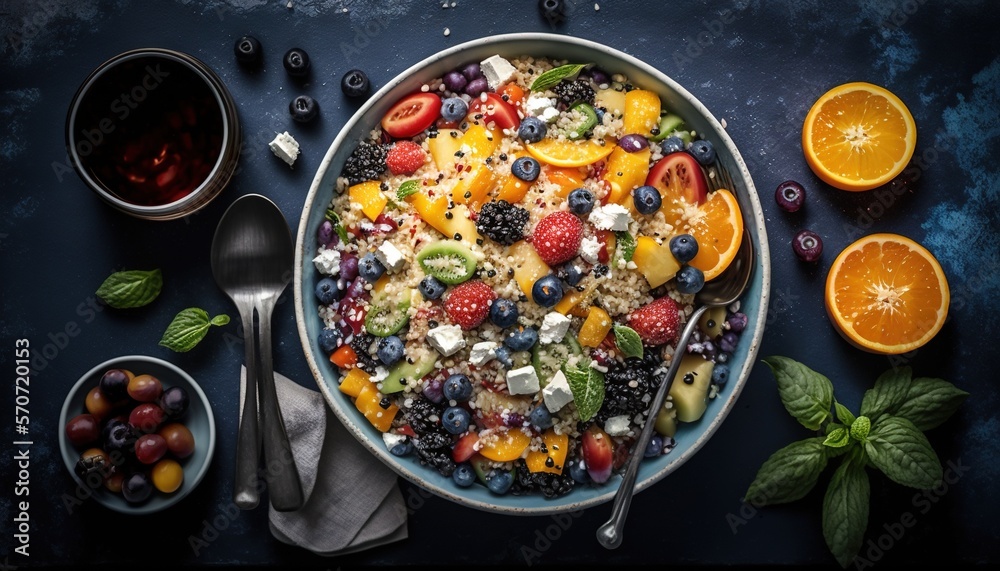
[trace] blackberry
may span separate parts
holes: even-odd
[[[427,433],[434,431],[436,427],[440,426],[440,421],[441,411],[440,407],[424,397],[420,396],[413,399],[412,403],[409,407],[404,409],[404,417],[416,433],[421,436]]]
[[[414,446],[419,450],[429,450],[439,448],[448,448],[452,443],[452,439],[449,434],[436,427],[419,435],[419,437],[414,439]]]
[[[477,230],[500,244],[509,245],[523,239],[523,229],[529,218],[529,214],[527,210],[513,205],[503,199],[485,204],[481,209],[476,222]]]
[[[573,489],[575,482],[566,470],[564,474],[556,474],[545,472],[532,473],[524,463],[518,463],[513,473],[514,479],[510,492],[515,495],[525,495],[534,492],[541,492],[547,499],[564,495]]]
[[[647,409],[651,400],[652,375],[648,366],[644,361],[637,358],[629,358],[622,364],[617,364],[605,374],[605,398],[602,406],[598,414],[598,418],[602,423],[611,417],[622,415],[633,417],[637,414],[642,413]],[[646,394],[650,394],[650,399],[644,399]]]
[[[552,88],[555,93],[562,107],[567,108],[578,102],[584,102],[593,105],[595,98],[595,93],[588,81],[580,79],[571,82],[567,81],[561,82]]]
[[[380,178],[387,168],[386,159],[389,149],[389,145],[369,142],[362,142],[354,150],[346,161],[342,174],[352,185]]]
[[[377,339],[372,335],[366,332],[364,332],[354,336],[350,344],[351,348],[355,351],[358,360],[357,366],[364,371],[370,374],[373,374],[379,362],[375,356],[376,343]]]
[[[454,472],[456,465],[451,457],[449,448],[441,448],[423,449],[417,448],[417,455],[422,465],[428,465],[434,468],[442,475],[448,477]]]

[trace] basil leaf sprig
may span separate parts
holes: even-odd
[[[112,273],[99,287],[95,294],[107,304],[117,309],[142,307],[152,302],[160,294],[163,284],[163,277],[160,269],[147,270],[149,271],[137,270],[120,271]]]
[[[865,394],[857,416],[833,398],[833,386],[828,378],[801,363],[785,357],[773,356],[764,360],[776,378],[780,397],[787,411],[802,425],[821,434],[790,444],[774,453],[762,464],[744,499],[756,507],[791,502],[805,497],[815,486],[821,474],[832,460],[838,463],[825,493],[822,511],[822,529],[827,545],[841,566],[846,568],[856,557],[863,544],[869,513],[870,485],[866,467],[874,467],[898,484],[919,489],[930,489],[943,478],[941,463],[923,432],[940,425],[956,411],[968,394],[945,380],[933,378],[913,378],[909,367],[890,370],[882,374]]]
[[[229,316],[225,314],[218,315],[210,319],[208,314],[205,310],[195,307],[182,310],[176,315],[168,326],[161,339],[159,345],[166,347],[176,352],[187,352],[194,348],[206,335],[211,326],[223,326],[230,322]]]

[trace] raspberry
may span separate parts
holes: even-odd
[[[581,243],[583,231],[583,223],[577,216],[565,211],[557,211],[548,215],[537,224],[532,234],[531,242],[538,254],[548,265],[553,266],[561,264],[570,260],[577,256]]]
[[[411,141],[399,141],[390,149],[386,158],[386,163],[390,171],[395,175],[411,175],[422,167],[426,160],[426,154],[421,146]]]
[[[479,280],[471,280],[455,286],[444,302],[444,308],[451,320],[465,330],[469,330],[479,326],[488,316],[490,305],[497,297],[490,286]]]
[[[664,296],[632,312],[628,317],[628,325],[638,333],[645,345],[654,346],[674,341],[677,337],[679,325],[679,308],[676,302],[671,298]]]

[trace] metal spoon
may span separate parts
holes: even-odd
[[[293,245],[289,227],[279,208],[270,200],[258,194],[249,194],[239,198],[227,209],[217,227],[211,250],[211,264],[215,280],[233,301],[239,312],[244,327],[246,370],[246,389],[237,445],[236,479],[233,500],[241,509],[252,509],[260,503],[257,484],[261,438],[258,429],[258,398],[262,410],[263,440],[264,456],[269,465],[265,471],[271,505],[278,511],[292,511],[301,507],[303,500],[301,485],[277,399],[274,381],[271,347],[271,316],[278,298],[291,279],[293,267]],[[254,326],[254,313],[257,317],[258,327]]]
[[[754,266],[754,248],[745,225],[741,244],[736,256],[727,269],[718,277],[705,285],[696,295],[696,301],[701,304],[690,316],[683,330],[666,377],[661,383],[651,404],[650,411],[642,431],[631,452],[623,478],[614,500],[611,518],[597,530],[597,539],[601,545],[609,549],[617,548],[622,543],[622,531],[634,492],[638,470],[645,451],[651,439],[656,415],[661,409],[679,368],[682,356],[691,335],[705,311],[713,307],[729,305],[738,299],[746,289]]]

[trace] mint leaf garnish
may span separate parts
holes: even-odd
[[[850,433],[848,429],[841,427],[835,429],[829,433],[823,442],[825,446],[833,448],[841,448],[848,445],[850,443],[851,439]]]
[[[824,442],[822,436],[792,443],[771,455],[761,467],[746,494],[746,500],[756,506],[770,505],[790,502],[803,498],[814,486],[819,476],[827,464],[827,456],[823,448]]]
[[[344,227],[338,214],[330,208],[326,210],[325,218],[332,222],[340,240],[344,244],[348,243],[350,240],[345,228]]]
[[[605,379],[603,374],[587,364],[582,364],[572,368],[564,366],[563,370],[573,395],[579,416],[581,421],[589,421],[597,412],[603,403],[605,395]]]
[[[407,180],[401,184],[397,190],[396,195],[398,200],[402,200],[411,195],[419,191],[419,181],[415,180]]]
[[[925,435],[910,421],[900,417],[885,415],[872,427],[864,447],[872,464],[880,470],[888,477],[899,484],[919,489],[930,489],[941,480],[943,473],[940,462]]]
[[[829,418],[833,397],[833,388],[829,379],[800,363],[788,358],[775,356],[763,360],[771,369],[778,383],[779,394],[786,410],[804,426],[812,430],[818,430],[823,422]]]
[[[914,424],[917,429],[924,431],[937,427],[954,413],[970,394],[957,388],[952,384],[942,379],[921,377],[913,379],[909,385],[905,399],[898,407],[891,411],[893,415],[907,419]]]
[[[859,413],[876,421],[883,412],[894,413],[897,408],[906,400],[906,396],[910,388],[912,375],[910,367],[901,367],[897,369],[888,370],[878,377],[873,387],[865,392]]]
[[[855,422],[855,417],[847,407],[838,402],[834,401],[834,407],[837,419],[846,426],[850,426]]]
[[[628,231],[617,231],[615,234],[617,243],[621,245],[622,249],[621,252],[623,259],[627,262],[631,261],[637,244],[636,239]]]
[[[641,338],[638,333],[631,328],[623,325],[615,324],[613,328],[616,346],[621,350],[625,357],[634,357],[643,358],[643,346]]]
[[[211,326],[221,326],[229,323],[230,319],[226,314],[220,314],[210,319],[208,314],[205,310],[198,308],[187,308],[178,313],[169,324],[158,345],[166,347],[176,352],[187,352],[194,348],[206,335]]]
[[[823,502],[822,525],[824,537],[829,548],[841,566],[846,568],[854,559],[862,545],[865,530],[868,524],[870,491],[870,483],[865,468],[865,463],[861,454],[851,454],[835,471],[827,489]]]
[[[563,80],[576,75],[588,64],[570,64],[557,67],[543,73],[536,78],[530,87],[530,91],[534,92],[543,91],[556,85]]]
[[[112,273],[101,285],[96,292],[97,296],[110,306],[116,308],[134,308],[144,306],[152,302],[159,294],[163,286],[162,273],[158,268],[150,271],[135,270],[123,271]]]
[[[850,437],[854,440],[861,442],[865,442],[870,432],[871,426],[871,422],[869,418],[865,416],[859,416],[851,424],[849,431]]]

